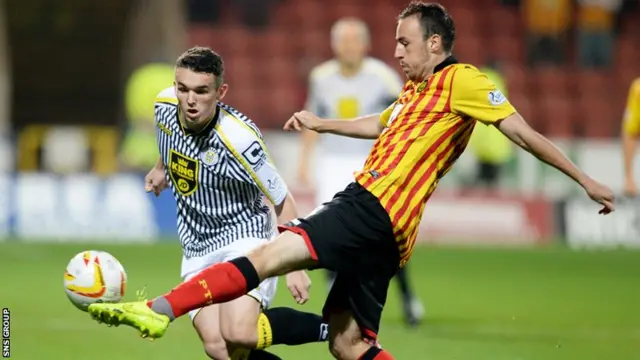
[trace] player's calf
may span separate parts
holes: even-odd
[[[286,231],[274,240],[256,249],[247,256],[211,266],[177,287],[170,292],[148,303],[152,310],[158,313],[166,315],[172,320],[194,310],[213,303],[224,303],[235,299],[258,287],[261,281],[267,278],[282,275],[296,270],[307,269],[315,265],[316,263],[302,236]]]

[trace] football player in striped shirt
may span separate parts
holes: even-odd
[[[156,100],[156,116],[157,134],[160,157],[155,168],[146,176],[146,190],[158,193],[169,186],[177,202],[177,224],[183,255],[181,275],[185,281],[195,277],[208,266],[237,258],[266,243],[275,236],[275,230],[271,210],[264,201],[265,196],[274,206],[280,224],[297,217],[295,202],[269,156],[260,132],[252,121],[231,107],[221,103],[228,87],[223,81],[224,65],[220,56],[208,48],[195,47],[184,53],[177,61],[175,73],[175,86],[162,91]],[[206,305],[188,312],[208,354],[211,359],[279,359],[279,357],[261,350],[275,344],[294,345],[325,340],[327,332],[320,316],[286,308],[268,308],[276,293],[277,277],[269,277],[258,284],[245,296],[222,304]],[[310,282],[304,270],[287,274],[287,284],[298,303],[307,301]]]
[[[640,77],[633,81],[629,91],[622,128],[622,138],[624,161],[624,173],[625,177],[624,192],[626,196],[633,197],[637,196],[637,187],[635,182],[633,165],[637,144],[637,140],[640,135]]]
[[[370,44],[370,34],[366,24],[362,20],[354,18],[345,18],[336,22],[331,29],[331,44],[336,57],[316,67],[311,72],[309,79],[309,92],[306,109],[320,117],[349,120],[364,115],[379,113],[394,101],[403,86],[402,80],[393,69],[380,60],[365,55]],[[332,199],[333,195],[353,181],[353,172],[361,168],[373,144],[371,140],[354,139],[336,135],[326,135],[321,137],[315,132],[307,130],[303,132],[299,168],[299,181],[306,186],[310,185],[309,161],[317,145],[319,152],[315,176],[319,180],[316,185],[316,205]],[[408,279],[408,267],[402,267],[396,277],[401,293],[406,325],[414,326],[423,319],[424,311],[421,301],[415,296]],[[333,284],[336,275],[335,271],[328,271],[329,283]]]
[[[338,274],[324,307],[324,314],[329,322],[329,338],[331,353],[337,359],[384,360],[393,359],[392,355],[379,347],[376,340],[389,283],[398,269],[406,264],[413,251],[419,223],[428,200],[440,180],[451,168],[466,146],[474,126],[495,126],[514,142],[544,162],[558,169],[582,186],[589,197],[602,206],[600,213],[607,214],[614,210],[614,197],[612,191],[583,173],[549,141],[530,127],[488,78],[471,65],[458,63],[451,53],[455,38],[454,21],[440,4],[415,1],[406,7],[399,16],[396,33],[397,44],[395,54],[409,80],[397,100],[380,115],[364,117],[354,121],[322,120],[307,111],[296,113],[284,126],[289,130],[306,128],[321,133],[333,133],[352,137],[377,139],[362,170],[355,175],[355,182],[310,215],[280,227],[283,232],[273,241],[243,257],[209,267],[190,280],[155,300],[170,303],[170,310],[139,302],[120,304],[91,304],[88,311],[94,316],[111,324],[123,323],[135,327],[144,335],[158,337],[163,335],[172,319],[211,301],[218,303],[241,296],[255,287],[264,279],[298,269],[323,268],[335,270]]]

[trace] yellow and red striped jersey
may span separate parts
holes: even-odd
[[[385,128],[374,145],[362,170],[356,173],[356,181],[378,198],[390,217],[400,252],[402,267],[407,262],[412,252],[425,205],[441,178],[447,173],[464,150],[472,133],[476,120],[486,124],[494,123],[507,117],[516,111],[506,98],[487,77],[471,65],[457,63],[455,59],[451,57],[435,68],[435,73],[420,83],[407,82],[398,99],[381,114],[381,121]]]
[[[626,134],[634,136],[640,136],[640,78],[636,78],[633,82],[630,88],[628,95],[624,118],[623,130]]]

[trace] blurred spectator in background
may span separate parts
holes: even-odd
[[[308,97],[306,109],[323,118],[342,119],[350,119],[380,113],[396,100],[402,89],[403,83],[397,72],[380,60],[367,56],[370,46],[370,35],[367,25],[361,20],[354,18],[345,18],[336,22],[331,29],[331,46],[336,58],[324,63],[313,69],[310,75]],[[356,139],[324,133],[321,137],[317,169],[315,178],[320,179],[317,184],[316,205],[330,201],[334,195],[354,181],[354,171],[361,169],[373,144],[371,140]],[[399,271],[397,276],[403,298],[405,320],[408,325],[417,325],[423,316],[424,311],[420,302],[414,295],[409,283],[407,274],[408,270],[406,266]],[[318,133],[306,130],[302,133],[302,147],[298,173],[300,183],[306,186],[311,186],[309,164],[318,141]],[[330,285],[335,278],[335,273],[328,272]]]
[[[625,180],[624,191],[626,196],[633,197],[637,196],[637,189],[634,176],[634,169],[633,165],[637,144],[637,140],[640,135],[640,77],[633,81],[629,91],[622,128],[622,138],[624,161],[624,176]]]
[[[571,27],[572,9],[572,0],[524,0],[524,5],[523,9],[527,31],[528,53],[528,62],[529,66],[535,66],[543,64],[550,64],[559,65],[565,63],[565,51],[567,43],[567,35]]]
[[[578,0],[578,37],[579,63],[582,68],[610,68],[613,60],[615,40],[615,25],[617,13],[622,7],[622,0]]]
[[[487,126],[481,123],[476,123],[472,136],[469,143],[469,147],[477,161],[477,174],[475,180],[475,185],[493,190],[496,189],[499,184],[501,170],[513,156],[513,146],[511,141],[507,138],[494,126]],[[499,69],[499,64],[495,61],[489,61],[486,66],[479,70],[486,75],[507,98],[508,96],[505,80]]]
[[[156,97],[160,92],[173,84],[174,78],[174,66],[164,63],[151,63],[142,66],[135,70],[127,81],[125,92],[125,108],[128,125],[120,156],[121,165],[126,170],[146,172],[156,164],[159,154],[156,140],[155,113],[154,106]]]
[[[242,21],[245,26],[256,29],[262,29],[269,25],[269,19],[270,11],[273,5],[278,0],[234,0],[233,5],[240,10]],[[187,0],[189,19],[190,23],[214,23],[220,20],[223,12],[222,9],[225,2],[221,0]]]

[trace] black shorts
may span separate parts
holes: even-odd
[[[329,293],[323,312],[326,319],[333,313],[350,309],[362,332],[364,337],[372,341],[376,340],[383,308],[386,301],[387,291],[391,280],[399,269],[399,254],[389,216],[376,197],[357,183],[351,183],[345,190],[337,193],[331,201],[323,204],[321,208],[306,218],[302,218],[279,227],[280,231],[288,230],[301,235],[305,240],[312,256],[319,264],[318,268],[330,269],[337,272],[337,277]]]

